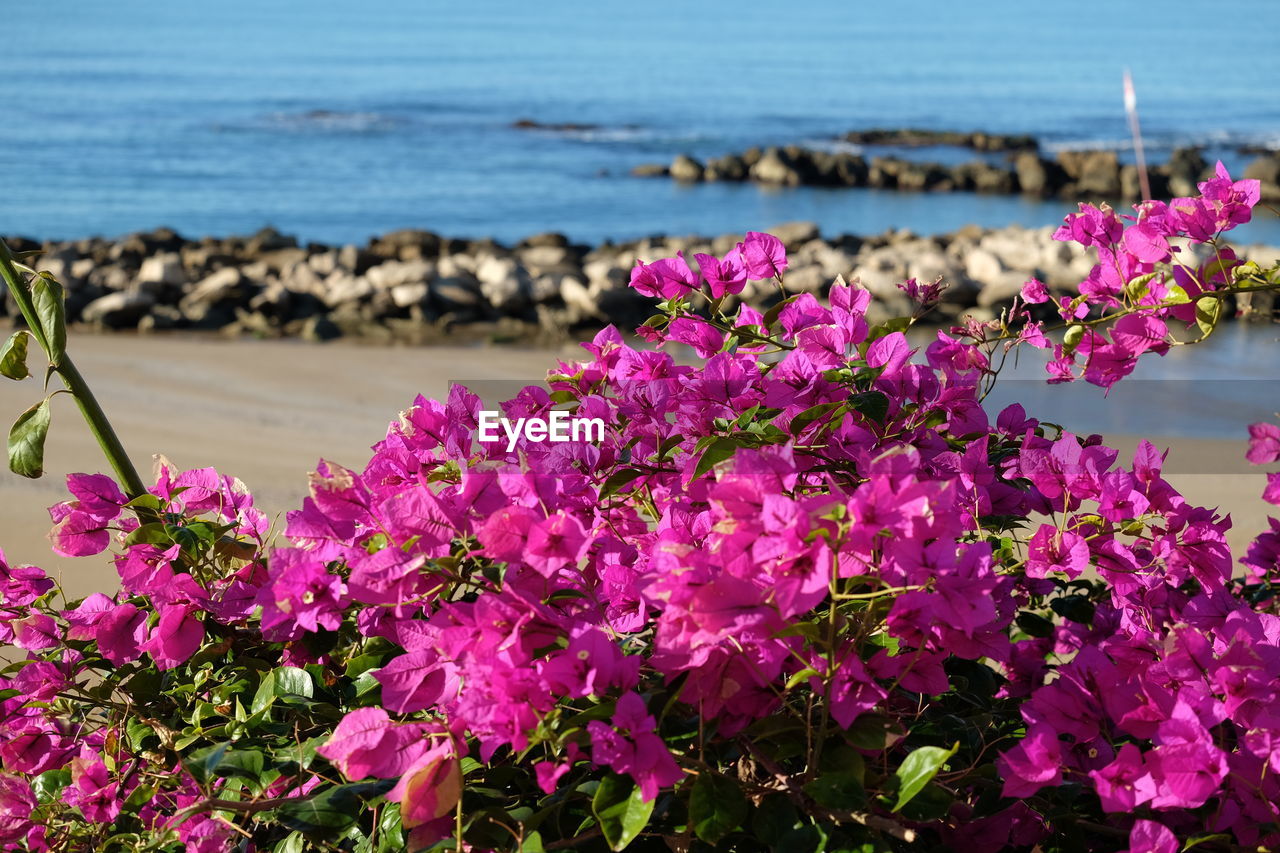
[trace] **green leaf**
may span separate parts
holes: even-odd
[[[806,683],[812,678],[819,677],[820,673],[815,669],[811,667],[806,667],[792,675],[787,681],[784,690],[789,691],[802,683]]]
[[[626,485],[644,475],[642,471],[630,468],[624,468],[616,471],[607,478],[601,487],[599,494],[601,499],[614,495]]]
[[[769,308],[762,318],[762,325],[766,331],[769,331],[785,307],[798,299],[801,294],[796,294],[782,300]]]
[[[898,798],[892,811],[897,812],[913,798],[938,772],[949,759],[958,751],[959,745],[957,741],[950,750],[932,746],[921,747],[914,750],[908,755],[894,774],[899,781]]]
[[[1206,337],[1212,333],[1221,315],[1222,301],[1212,296],[1204,296],[1196,301],[1195,310],[1196,323],[1201,333],[1202,337]]]
[[[718,774],[703,772],[698,775],[692,787],[689,804],[689,821],[699,839],[714,845],[745,822],[749,813],[749,806],[737,782]]]
[[[290,801],[279,807],[277,815],[281,824],[290,829],[311,834],[333,836],[355,823],[363,808],[363,800],[382,795],[391,790],[397,780],[379,780],[339,785],[327,789],[312,797]]]
[[[1043,638],[1051,636],[1055,628],[1051,621],[1035,613],[1024,611],[1018,614],[1015,621],[1019,628],[1032,637]]]
[[[1130,301],[1135,303],[1142,299],[1149,291],[1149,285],[1160,273],[1156,272],[1152,272],[1134,278],[1127,283],[1124,288],[1124,294]]]
[[[288,696],[300,696],[311,699],[314,695],[314,686],[310,675],[305,670],[295,667],[283,666],[272,670],[264,675],[254,696],[251,706],[251,712],[256,714],[270,707],[276,699]]]
[[[59,365],[65,353],[66,341],[66,326],[63,288],[57,281],[45,274],[41,274],[33,280],[31,287],[34,309],[48,348],[47,354],[52,365]]]
[[[28,348],[28,338],[30,333],[24,330],[18,330],[11,335],[0,350],[0,374],[11,379],[20,380],[31,376],[26,363]]]
[[[923,822],[939,820],[949,814],[955,798],[941,786],[931,781],[908,803],[903,806],[902,815],[909,820]]]
[[[886,395],[878,391],[868,391],[851,396],[849,404],[850,408],[879,424],[883,425],[887,417],[889,408],[889,400]]]
[[[592,800],[592,810],[598,821],[606,841],[612,850],[620,851],[627,847],[646,826],[654,808],[654,801],[645,802],[638,786],[628,777],[610,773],[601,782]]]
[[[215,771],[230,747],[229,743],[216,744],[197,750],[189,755],[183,762],[189,772],[202,784],[209,782],[215,775]]]
[[[150,510],[156,512],[160,512],[163,507],[163,502],[158,496],[148,493],[146,493],[131,500],[125,504],[125,508],[141,508]]]
[[[34,479],[43,476],[44,447],[50,423],[50,409],[48,397],[21,414],[9,432],[8,447],[9,466],[13,472],[22,476]]]
[[[815,405],[799,413],[791,420],[789,430],[792,436],[799,436],[806,428],[842,406],[842,403],[828,402]]]
[[[167,548],[173,542],[168,526],[160,522],[150,522],[138,527],[127,536],[124,543],[126,548],[136,544],[147,544],[160,545]]]
[[[141,751],[147,739],[157,737],[154,729],[135,716],[130,716],[127,723],[126,732],[129,743],[134,751]]]
[[[224,753],[221,759],[213,769],[214,775],[221,777],[239,777],[257,781],[263,772],[264,764],[263,754],[256,750],[231,750]]]
[[[717,464],[731,458],[736,452],[740,446],[739,442],[729,437],[716,437],[704,450],[695,467],[693,479],[697,479],[706,473]]]
[[[852,811],[865,805],[866,799],[860,773],[843,771],[825,773],[804,786],[805,793],[821,806],[834,811]]]
[[[801,816],[786,794],[775,793],[766,795],[759,803],[751,816],[751,830],[758,839],[768,845],[775,846],[790,832],[800,826]]]
[[[909,317],[896,317],[875,326],[871,327],[863,343],[864,346],[877,339],[896,332],[903,332],[910,328],[913,319]]]
[[[71,783],[71,770],[63,769],[45,771],[31,779],[33,792],[40,803],[46,803],[56,799],[59,793]]]
[[[1085,595],[1071,595],[1053,599],[1050,603],[1050,607],[1058,614],[1068,620],[1082,624],[1091,624],[1095,613],[1095,606]]]

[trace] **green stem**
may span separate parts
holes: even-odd
[[[52,366],[74,398],[91,432],[97,441],[128,497],[132,499],[146,493],[146,488],[97,399],[69,355],[64,353]],[[26,280],[14,266],[12,254],[4,241],[0,239],[0,273],[18,305],[30,331],[52,362],[45,331],[39,322]]]

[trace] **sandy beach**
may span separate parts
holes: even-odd
[[[69,347],[145,477],[150,475],[153,454],[161,453],[183,467],[211,466],[246,481],[262,507],[274,515],[297,507],[307,490],[307,474],[321,457],[358,469],[367,461],[369,448],[416,395],[442,396],[451,381],[539,380],[558,356],[576,357],[572,346],[562,352],[492,347],[400,348],[341,344],[318,345],[295,342],[94,335],[74,336]],[[53,556],[45,537],[50,525],[45,507],[63,499],[66,473],[105,470],[105,464],[72,402],[61,394],[55,400],[44,479],[29,482],[5,471],[0,477],[0,543],[10,563],[32,563],[60,577],[69,595],[114,589],[115,573],[104,557],[70,559]],[[1235,522],[1231,543],[1237,551],[1265,524],[1268,506],[1259,499],[1265,477],[1243,461],[1245,441],[1150,437],[1160,446],[1170,446],[1169,479],[1192,500],[1231,513]],[[0,384],[0,413],[8,422],[40,397],[38,379]],[[1137,438],[1109,435],[1112,444],[1131,454]]]

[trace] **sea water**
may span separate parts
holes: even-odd
[[[507,240],[554,229],[586,242],[663,233],[728,233],[799,219],[815,220],[826,233],[877,233],[891,227],[935,234],[967,223],[1043,225],[1058,222],[1072,205],[1010,197],[803,188],[768,191],[754,185],[682,185],[628,176],[631,167],[686,152],[705,158],[762,144],[826,144],[848,129],[903,126],[1036,134],[1050,147],[1127,147],[1121,71],[1131,67],[1153,160],[1178,144],[1203,144],[1238,169],[1246,160],[1236,146],[1280,143],[1280,55],[1260,40],[1280,23],[1280,3],[1256,0],[1208,6],[1194,2],[958,3],[953,0],[738,2],[426,2],[411,0],[353,3],[223,0],[217,3],[40,1],[8,9],[1,67],[7,113],[0,125],[0,233],[62,239],[171,225],[187,235],[245,233],[268,224],[311,241],[354,242],[402,226]],[[1268,215],[1242,233],[1247,240],[1280,243],[1280,221]],[[511,127],[519,119],[591,125],[589,129],[535,132]]]

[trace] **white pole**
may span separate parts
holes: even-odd
[[[1150,200],[1151,192],[1137,110],[1136,95],[1130,71],[1126,68],[1124,72],[1124,102],[1133,140],[1141,192],[1144,200]]]

